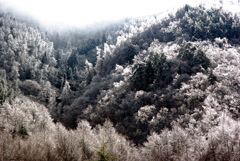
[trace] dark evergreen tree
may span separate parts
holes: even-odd
[[[4,70],[0,70],[0,104],[2,105],[5,101],[7,97],[7,88],[8,90],[7,86],[6,73],[6,71]]]
[[[124,56],[124,58],[125,62],[129,62],[131,65],[133,63],[133,59],[134,57],[138,52],[136,48],[137,47],[135,47],[131,44],[130,44],[127,49],[127,52]]]
[[[217,77],[214,75],[212,70],[211,70],[209,75],[208,78],[209,82],[213,85],[215,82],[216,80],[217,82]]]
[[[75,69],[73,68],[77,67],[78,63],[77,53],[74,49],[72,52],[72,53],[68,59],[67,63],[70,68]]]
[[[102,44],[106,43],[107,41],[106,35],[104,33],[102,36]]]
[[[183,61],[187,62],[189,66],[193,67],[191,66],[193,66],[193,61],[194,53],[196,49],[195,47],[192,47],[191,43],[187,43],[183,45],[182,44],[181,50],[180,48],[179,53],[177,57],[178,58]]]
[[[170,83],[172,81],[170,69],[170,63],[168,62],[164,53],[156,54],[158,53],[151,53],[150,58],[149,58],[151,62],[155,73],[154,76],[154,84],[155,88],[163,87]]]
[[[209,59],[208,59],[203,51],[199,50],[198,50],[196,54],[194,56],[193,60],[193,64],[194,66],[198,66],[201,65],[205,70],[209,67],[210,63]]]
[[[42,60],[42,64],[48,64],[48,59],[46,51],[43,56],[41,62]]]
[[[135,65],[135,68],[133,72],[133,76],[131,78],[132,86],[135,90],[139,91],[137,90],[145,90],[147,85],[145,80],[145,76],[144,73],[145,75],[144,69],[145,71],[145,65],[143,64],[137,64],[139,65]]]

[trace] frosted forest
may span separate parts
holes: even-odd
[[[170,14],[158,14],[139,18],[127,19],[91,31],[76,29],[63,30],[47,29],[39,25],[34,19],[26,19],[14,13],[0,10],[0,161],[14,160],[35,161],[168,161],[189,160],[204,161],[236,161],[240,159],[240,14],[227,11],[222,8],[208,8],[203,5],[195,7],[185,5]]]

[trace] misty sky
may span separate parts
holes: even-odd
[[[195,5],[201,3],[196,0],[146,0],[142,1],[138,0],[0,0],[2,2],[8,7],[16,9],[21,12],[26,13],[46,24],[63,24],[67,26],[83,26],[93,24],[97,22],[117,20],[128,17],[138,17],[158,13],[165,10],[173,8],[177,8],[181,7],[185,4]]]

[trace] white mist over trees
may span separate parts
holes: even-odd
[[[201,4],[206,4],[207,7],[215,6],[216,7],[223,7],[230,10],[228,11],[235,11],[239,10],[240,5],[238,4],[238,0],[200,0],[202,1],[194,0],[180,0],[176,4],[174,0],[169,0],[164,2],[156,0],[141,1],[133,0],[129,1],[125,0],[119,0],[114,2],[114,3],[110,0],[93,0],[89,1],[67,0],[50,0],[23,0],[19,1],[13,0],[0,0],[4,7],[11,10],[14,10],[21,14],[30,16],[35,19],[41,22],[41,24],[48,26],[54,26],[58,28],[79,27],[84,27],[88,28],[92,25],[104,25],[113,21],[118,21],[127,18],[139,18],[144,16],[149,15],[167,12],[175,12],[179,8],[187,4],[193,6],[197,6]]]

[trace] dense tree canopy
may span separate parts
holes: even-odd
[[[0,21],[0,141],[0,151],[6,151],[1,159],[28,160],[36,154],[37,160],[93,160],[110,158],[110,160],[166,160],[239,160],[239,147],[240,87],[239,65],[240,61],[239,48],[240,22],[237,16],[218,8],[208,9],[202,6],[194,7],[186,5],[175,13],[163,18],[159,16],[149,16],[145,18],[127,20],[117,26],[111,26],[101,30],[87,33],[76,30],[47,32],[14,18],[12,14],[1,12]],[[9,151],[17,152],[11,156]]]

